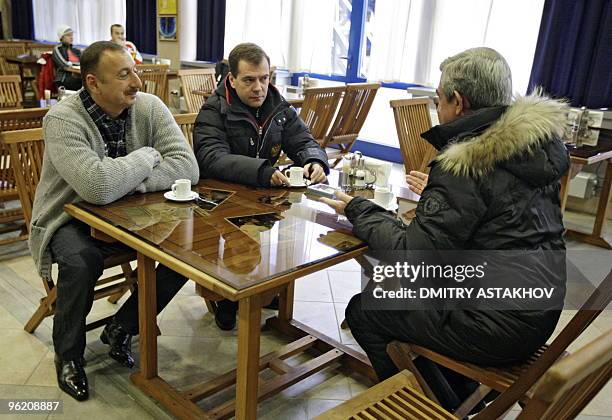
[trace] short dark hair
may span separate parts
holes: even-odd
[[[107,51],[125,51],[124,47],[121,46],[110,41],[97,41],[92,44],[83,51],[80,61],[82,83],[86,90],[87,88],[86,78],[88,74],[96,74],[97,69],[101,56]]]
[[[270,60],[268,56],[261,47],[253,43],[241,43],[234,47],[230,53],[228,59],[229,65],[229,69],[233,76],[236,77],[238,73],[239,62],[243,60],[251,64],[256,65],[260,64],[265,58],[270,66]]]
[[[113,29],[113,28],[118,27],[124,28],[122,24],[112,24],[110,27],[110,33],[112,37]]]

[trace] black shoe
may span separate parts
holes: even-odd
[[[227,300],[223,300],[218,302],[217,307],[215,314],[215,321],[217,325],[220,329],[225,331],[229,331],[234,329],[236,325],[236,321],[237,303]]]
[[[278,310],[279,308],[279,299],[278,295],[272,299],[271,303],[265,306],[264,308],[275,310]]]
[[[58,385],[60,389],[78,401],[83,401],[88,399],[89,393],[88,381],[81,360],[62,360],[56,357],[54,362],[56,370]]]
[[[132,368],[135,363],[131,351],[131,335],[127,333],[123,327],[112,320],[109,324],[107,324],[100,337],[101,341],[105,344],[110,345],[109,356],[128,368]]]

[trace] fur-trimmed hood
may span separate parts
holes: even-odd
[[[502,166],[520,178],[536,184],[548,182],[562,175],[567,168],[567,153],[560,139],[563,134],[567,110],[567,104],[536,93],[532,95],[518,97],[513,104],[507,107],[484,108],[450,123],[435,127],[422,136],[441,151],[436,160],[444,170],[456,176],[465,176],[480,178],[492,171],[495,167]]]

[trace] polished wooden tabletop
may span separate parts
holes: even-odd
[[[363,243],[351,234],[351,224],[345,219],[338,216],[327,206],[317,201],[305,193],[307,189],[259,189],[212,180],[202,180],[194,189],[204,200],[185,202],[175,202],[165,199],[162,192],[129,196],[109,205],[97,206],[83,202],[75,205],[115,226],[128,231],[176,258],[238,290],[252,286],[292,271],[365,247]]]
[[[582,146],[578,148],[570,148],[570,155],[573,160],[579,163],[590,164],[607,159],[612,158],[612,130],[601,129],[599,135],[598,141],[596,146]]]

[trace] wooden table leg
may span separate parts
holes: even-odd
[[[258,397],[260,336],[261,322],[261,302],[259,296],[250,296],[239,301],[238,324],[238,351],[236,389],[236,408],[235,415],[238,420],[248,420],[255,419],[257,414],[257,405]]]
[[[155,261],[138,252],[137,258],[138,266],[138,293],[139,315],[139,323],[140,375],[146,379],[150,379],[158,375],[157,352],[157,328],[156,317],[157,313],[156,294],[156,282]]]
[[[294,290],[295,282],[291,280],[286,286],[279,294],[279,307],[278,316],[279,320],[287,322],[293,318]]]

